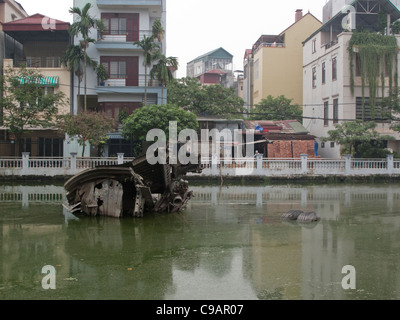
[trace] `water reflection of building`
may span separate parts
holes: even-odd
[[[242,204],[245,218],[250,223],[248,239],[249,248],[244,256],[247,273],[259,298],[276,299],[334,299],[382,297],[393,298],[400,287],[400,276],[398,272],[398,248],[400,241],[400,220],[398,213],[400,209],[396,203],[400,203],[400,191],[398,187],[358,185],[354,186],[341,185],[313,186],[295,187],[297,186],[278,186],[250,187],[234,186],[205,188],[201,187],[194,188],[195,198],[192,204],[208,202],[215,207],[227,207]],[[312,228],[294,225],[286,227],[279,222],[279,214],[294,208],[316,211],[322,220]],[[344,276],[341,269],[347,265],[353,265],[357,271],[357,292],[350,292],[343,290],[341,282]],[[246,204],[256,204],[257,211],[246,211]],[[387,263],[387,253],[391,256],[393,265]],[[376,215],[371,215],[371,205],[376,211]],[[365,249],[365,243],[368,243],[371,250]],[[382,235],[392,235],[386,238],[382,240]]]
[[[63,188],[58,186],[0,186],[0,206],[10,208],[0,219],[1,257],[7,257],[11,264],[1,259],[1,282],[7,288],[22,279],[25,285],[40,286],[41,276],[39,272],[45,256],[46,264],[57,264],[58,284],[66,291],[73,289],[80,297],[91,298],[106,297],[136,299],[158,299],[182,297],[187,287],[183,283],[190,280],[190,287],[198,285],[202,292],[191,291],[192,296],[202,296],[206,290],[222,283],[234,291],[229,296],[255,297],[261,299],[296,299],[399,298],[400,280],[399,266],[400,226],[400,189],[398,185],[323,185],[309,186],[291,185],[247,186],[192,186],[195,196],[184,215],[161,215],[134,221],[130,219],[83,219],[63,224],[62,207],[50,205],[52,195],[63,194]],[[280,213],[293,208],[316,211],[322,220],[311,229],[301,225],[280,222]],[[346,265],[354,265],[357,271],[357,292],[346,292],[341,288],[342,268]],[[30,210],[15,211],[26,198]],[[45,207],[47,212],[41,212],[39,220],[29,217]],[[238,285],[227,283],[233,279],[243,287],[243,292],[237,291]],[[60,199],[52,202],[60,204]],[[148,275],[150,268],[154,274]],[[37,274],[32,276],[33,269]],[[17,266],[14,270],[9,266]]]

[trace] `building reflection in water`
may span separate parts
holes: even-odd
[[[36,298],[61,297],[65,298],[114,299],[398,299],[400,290],[400,185],[322,185],[304,186],[295,184],[267,186],[192,186],[195,196],[184,213],[168,215],[150,214],[143,219],[80,218],[63,211],[61,203],[65,201],[64,189],[59,186],[0,186],[0,231],[2,260],[1,265],[0,298]],[[310,226],[280,221],[281,214],[291,209],[317,212],[322,220]],[[38,290],[42,276],[39,269],[46,264],[57,266],[57,290],[51,293]],[[341,272],[344,265],[353,265],[357,272],[357,290],[348,291],[342,289],[341,282],[344,276]]]

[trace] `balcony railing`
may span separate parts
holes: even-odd
[[[144,74],[138,75],[137,77],[133,76],[134,80],[132,81],[131,82],[128,78],[130,77],[125,74],[111,74],[107,80],[102,83],[101,84],[99,80],[98,82],[98,86],[111,87],[144,87],[146,82],[146,78]],[[149,75],[147,77],[147,87],[161,87],[161,82],[155,79],[151,79]],[[132,85],[129,84],[131,83]]]
[[[326,44],[325,47],[326,50],[332,47],[337,44],[338,44],[338,39],[337,39],[335,40],[334,40]]]
[[[113,0],[97,0],[97,6],[100,8],[105,8],[110,7],[115,8],[115,6],[121,6],[134,7],[138,6],[143,7],[161,7],[162,5],[162,0],[117,0],[119,1]]]
[[[35,56],[29,56],[25,58],[27,59],[14,59],[14,66],[16,67],[20,67],[23,65],[29,68],[31,67],[34,68],[60,68],[61,66],[61,57],[57,57]]]
[[[129,42],[140,41],[145,37],[143,36],[149,37],[153,34],[151,30],[142,30],[136,31],[138,30],[117,29],[119,30],[113,29],[115,30],[106,30],[102,31],[98,30],[97,36],[98,35],[97,41],[100,42]],[[133,38],[136,38],[136,40],[129,40],[129,35],[133,35],[136,33],[137,35]]]

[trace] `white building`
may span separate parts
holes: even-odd
[[[152,80],[147,76],[147,86],[145,86],[145,71],[143,50],[133,42],[142,40],[145,36],[149,37],[152,33],[152,26],[156,20],[160,20],[166,32],[166,0],[148,0],[144,1],[132,0],[74,0],[74,7],[83,8],[87,2],[92,4],[89,14],[97,19],[102,19],[105,25],[105,30],[101,33],[96,30],[92,30],[90,37],[96,40],[95,44],[90,45],[87,52],[89,57],[99,63],[105,65],[108,73],[108,78],[103,85],[98,80],[95,71],[89,67],[87,71],[87,110],[92,110],[103,112],[117,120],[122,111],[128,115],[144,105],[145,90],[147,93],[147,105],[166,103],[166,87],[163,91],[161,86],[156,80]],[[106,152],[109,156],[123,151],[126,156],[130,156],[132,150],[128,142],[123,140],[120,135],[112,134],[110,138]],[[75,114],[82,111],[84,104],[84,78],[80,83],[80,95],[78,96],[79,79],[75,75],[74,84],[73,105]],[[165,38],[159,43],[162,54],[166,55],[166,43]],[[78,44],[81,39],[77,36],[73,43]],[[80,110],[78,110],[78,99],[80,99]],[[147,74],[151,68],[147,67]]]
[[[325,22],[321,28],[304,41],[303,52],[303,125],[311,134],[320,137],[328,137],[328,130],[334,130],[336,123],[353,120],[360,119],[360,113],[362,92],[361,77],[356,74],[355,78],[354,95],[352,92],[350,82],[350,67],[348,44],[353,34],[352,30],[360,27],[364,29],[373,31],[377,22],[379,13],[383,11],[387,13],[388,24],[400,19],[400,11],[392,2],[387,0],[351,1],[330,0],[324,8],[324,16]],[[400,133],[390,130],[390,122],[375,120],[378,124],[377,131],[382,134],[394,136],[396,141],[388,141],[388,147],[400,153]],[[341,156],[339,146],[332,142],[325,143],[319,142],[319,155],[324,158],[337,158]],[[349,3],[354,9],[343,10],[340,8]],[[342,31],[346,25],[351,26],[348,31]],[[365,96],[368,97],[369,88],[365,88]],[[397,35],[399,45],[400,39]]]

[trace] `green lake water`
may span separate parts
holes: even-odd
[[[173,214],[159,214],[149,213],[142,219],[91,218],[67,213],[62,206],[65,196],[63,187],[59,185],[0,185],[0,300],[26,299],[65,299],[78,300],[87,299],[178,300],[260,300],[267,299],[290,300],[331,300],[400,299],[400,184],[322,184],[312,185],[290,184],[264,185],[201,185],[189,183],[195,195],[184,212]],[[281,214],[291,209],[315,211],[321,219],[318,223],[306,224],[283,222],[280,218]],[[47,274],[41,270],[45,266],[51,266],[55,269],[54,289],[45,289],[42,281]],[[356,288],[344,288],[343,280],[348,274],[342,271],[343,266],[353,266],[352,280]]]

